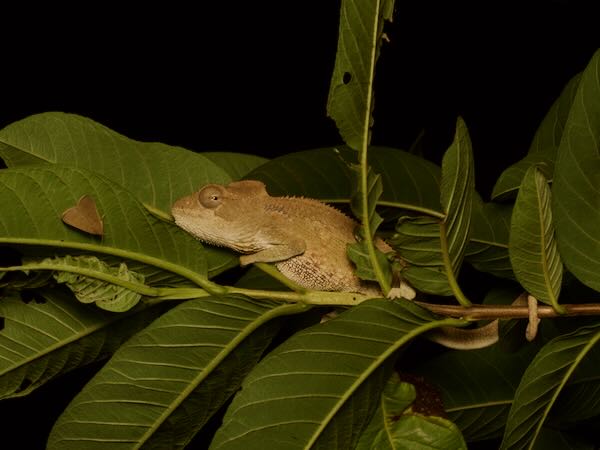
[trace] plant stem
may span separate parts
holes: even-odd
[[[259,290],[217,285],[217,292],[213,292],[200,288],[156,288],[123,280],[113,276],[70,266],[63,267],[56,265],[51,269],[46,265],[29,264],[25,266],[2,267],[1,271],[48,270],[61,270],[73,272],[125,287],[146,296],[146,303],[153,304],[164,301],[189,299],[206,297],[214,295],[230,295],[234,294],[243,295],[256,299],[262,299],[318,306],[355,306],[373,297],[362,294],[346,292],[331,292],[306,290],[302,292]],[[527,306],[505,305],[472,305],[467,307],[454,305],[433,304],[415,300],[416,304],[437,314],[471,320],[484,320],[518,318],[528,318],[529,310]],[[564,313],[557,312],[550,306],[545,305],[537,307],[537,314],[539,318],[547,318],[571,316],[600,316],[600,303],[588,303],[586,304],[563,304]]]
[[[527,306],[504,305],[477,305],[465,307],[454,305],[448,305],[432,304],[419,301],[414,302],[420,306],[438,314],[453,317],[459,317],[474,320],[502,319],[517,318],[528,318],[529,311]],[[559,313],[550,306],[538,306],[537,312],[538,318],[547,318],[571,316],[589,316],[600,315],[600,303],[590,303],[586,304],[563,304],[565,312],[564,314]]]
[[[445,270],[450,287],[457,300],[463,308],[468,307],[472,304],[463,293],[457,281],[452,263],[450,260],[449,253],[445,222],[440,220],[440,241],[442,258]]]

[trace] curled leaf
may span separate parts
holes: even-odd
[[[109,266],[94,256],[82,256],[74,257],[67,255],[66,257],[48,258],[44,260],[43,264],[72,267],[74,271],[56,271],[53,275],[57,282],[66,284],[80,302],[85,303],[95,303],[101,309],[114,312],[124,312],[135,306],[141,298],[141,294],[119,285],[110,283],[78,273],[76,269],[80,268],[114,276],[116,279],[143,285],[145,279],[142,275],[129,270],[126,264],[122,262],[118,268]]]

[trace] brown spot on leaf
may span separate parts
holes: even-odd
[[[83,195],[78,201],[76,205],[64,211],[62,215],[62,221],[72,227],[90,234],[102,236],[103,234],[103,222],[100,216],[94,199],[88,195]]]

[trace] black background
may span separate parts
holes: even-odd
[[[55,10],[20,11],[2,18],[10,27],[2,30],[0,127],[38,112],[63,111],[84,115],[134,139],[179,145],[195,151],[234,151],[274,157],[285,153],[341,143],[335,127],[324,111],[336,51],[339,1],[297,2],[199,2],[190,7],[162,5],[153,11],[146,3],[143,11],[106,10],[99,4],[60,13]],[[478,2],[478,7],[465,2],[396,1],[395,23],[385,28],[392,42],[384,46],[377,72],[373,143],[408,148],[423,129],[425,156],[438,163],[452,138],[457,115],[464,116],[474,145],[477,187],[485,197],[503,169],[526,153],[535,129],[568,80],[584,67],[600,44],[600,30],[590,2],[549,1],[539,2]],[[68,400],[84,382],[85,371],[47,385],[28,398],[3,402],[0,406],[4,441],[15,435],[23,448],[42,448],[49,428]],[[19,424],[32,431],[25,435],[16,429]]]

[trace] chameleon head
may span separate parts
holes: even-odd
[[[228,247],[242,253],[249,253],[257,250],[252,243],[262,226],[259,206],[263,197],[268,195],[262,182],[251,180],[246,180],[231,183],[225,186],[217,184],[209,184],[203,187],[197,192],[179,199],[173,204],[171,211],[177,225],[202,241],[215,245]]]

